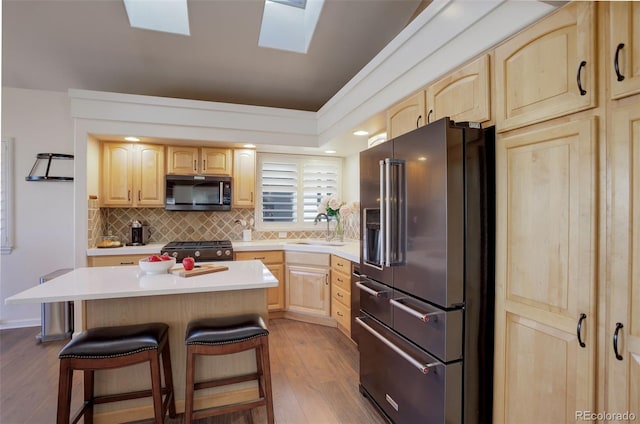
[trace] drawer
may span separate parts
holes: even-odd
[[[343,290],[349,293],[351,292],[350,285],[351,287],[350,280],[350,276],[346,276],[341,273],[332,270],[331,274],[331,278],[332,284],[334,286],[340,287]]]
[[[235,260],[261,260],[264,264],[283,263],[284,259],[283,251],[249,251],[245,252],[235,252]]]
[[[346,307],[350,309],[350,305],[351,297],[350,293],[347,292],[339,287],[333,284],[332,288],[332,292],[333,298],[339,302],[340,302]]]
[[[332,316],[341,326],[345,328],[350,332],[351,322],[350,309],[338,302],[334,302],[332,306]]]
[[[151,255],[114,255],[110,256],[96,256],[88,257],[88,264],[90,267],[109,266],[117,266],[134,265],[138,265],[139,260],[149,257]]]
[[[347,275],[350,275],[351,271],[351,263],[350,261],[339,256],[333,255],[331,257],[331,265],[332,269],[336,270],[343,273]]]
[[[308,266],[312,266],[315,265],[319,266],[328,267],[330,263],[329,254],[299,252],[287,251],[285,256],[287,264],[300,264]]]

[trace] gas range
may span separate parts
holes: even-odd
[[[167,253],[175,258],[179,262],[186,257],[193,257],[196,262],[225,261],[233,260],[233,250],[231,241],[227,240],[216,240],[212,241],[176,241],[166,244],[161,250],[162,254]]]

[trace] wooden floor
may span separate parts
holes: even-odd
[[[372,424],[385,422],[368,402],[358,391],[358,354],[356,345],[340,333],[337,329],[284,319],[270,320],[270,348],[275,417],[277,424]],[[58,365],[57,354],[65,342],[51,342],[36,345],[35,337],[40,328],[0,330],[0,424],[54,424],[57,398]],[[236,413],[197,421],[202,424],[258,424],[266,422],[265,408],[259,408],[250,412]],[[76,372],[74,376],[74,394],[71,411],[76,411],[81,403],[82,383],[81,372]],[[184,422],[181,414],[178,418],[165,420],[170,424],[180,424]]]

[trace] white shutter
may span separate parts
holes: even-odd
[[[261,164],[261,193],[262,215],[261,217],[263,222],[297,222],[297,197],[298,175],[297,164],[294,162],[288,162],[285,160],[264,160]]]
[[[342,162],[340,158],[332,158],[309,156],[296,156],[264,153],[258,155],[260,174],[258,180],[258,200],[256,218],[257,224],[263,228],[270,228],[282,230],[301,230],[314,228],[313,221],[317,214],[318,205],[323,197],[333,195],[339,195],[340,179]]]

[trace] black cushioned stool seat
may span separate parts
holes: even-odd
[[[185,337],[185,342],[187,346],[187,376],[185,402],[185,423],[190,423],[196,419],[247,409],[266,406],[268,423],[273,424],[274,420],[268,342],[269,333],[262,317],[256,313],[235,316],[198,319],[190,322],[187,327]],[[195,382],[195,359],[197,355],[226,355],[246,351],[254,348],[256,352],[256,364],[257,372],[249,375]],[[197,411],[193,411],[194,393],[197,390],[254,380],[258,381],[259,399]]]
[[[72,418],[74,423],[84,416],[84,423],[93,423],[93,408],[95,404],[112,402],[152,396],[153,400],[155,423],[163,423],[167,408],[171,417],[176,415],[168,336],[168,325],[161,323],[142,324],[113,327],[104,327],[89,329],[71,340],[59,353],[60,368],[57,423],[69,423],[73,370],[84,370],[84,403],[82,409]],[[112,394],[101,396],[93,396],[94,371],[127,366],[148,361],[150,364],[152,389],[129,393]],[[162,362],[165,379],[165,389],[161,387],[160,356],[162,356]],[[166,394],[164,402],[161,397]]]

